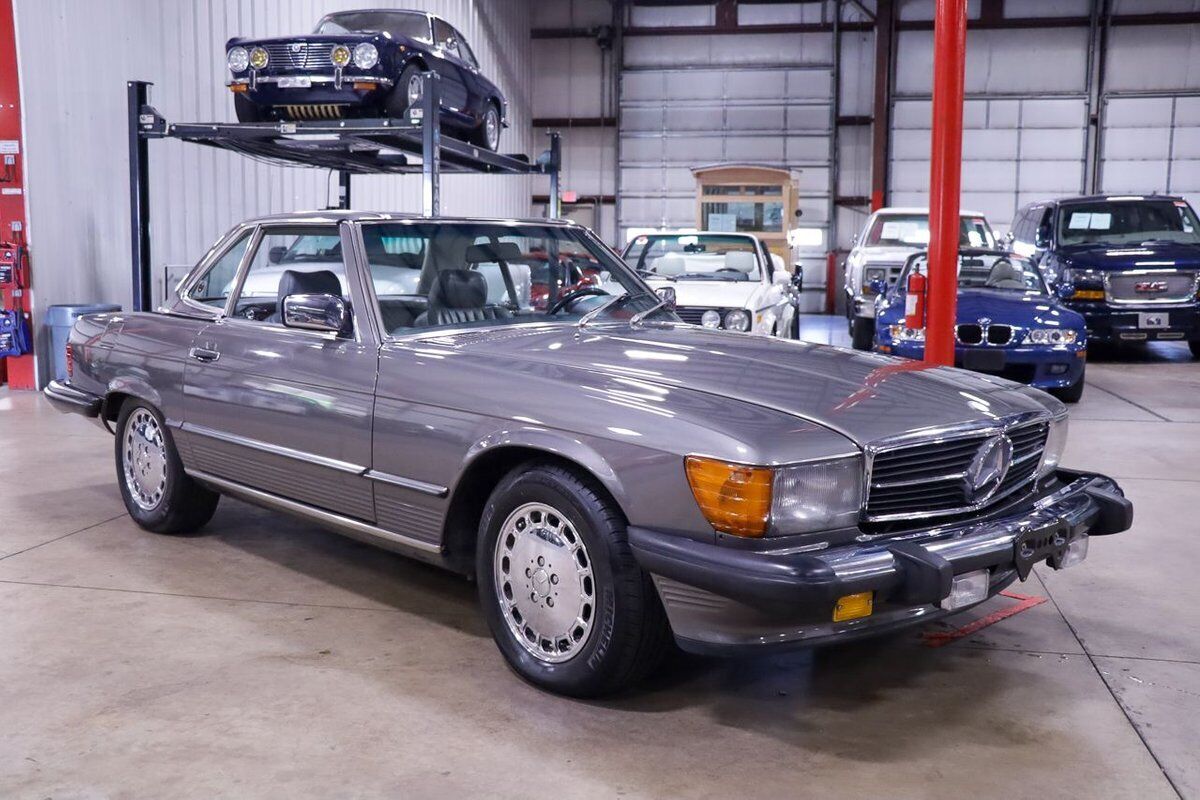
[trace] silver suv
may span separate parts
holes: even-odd
[[[895,282],[908,256],[917,251],[926,249],[929,242],[929,213],[927,208],[892,207],[879,209],[869,217],[863,229],[855,238],[845,265],[846,314],[853,347],[860,350],[870,350],[873,343],[876,290],[871,286],[874,281],[883,280],[890,286]],[[995,237],[983,213],[961,210],[960,245],[966,247],[995,248]]]

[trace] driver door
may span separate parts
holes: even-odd
[[[282,324],[277,293],[285,272],[322,273],[327,285],[339,286],[351,312],[368,306],[356,281],[349,281],[341,253],[349,252],[347,227],[331,224],[263,225],[256,234],[222,318],[199,331],[185,365],[185,427],[190,445],[190,466],[212,476],[365,521],[375,520],[372,490],[365,474],[371,463],[371,419],[378,360],[378,344],[370,327],[353,322],[345,334],[288,328]],[[322,276],[305,280],[318,284]]]
[[[434,36],[435,44],[431,66],[441,78],[441,102],[442,106],[458,114],[467,115],[468,91],[466,79],[466,67],[460,55],[457,36],[453,28],[441,19],[434,18]]]

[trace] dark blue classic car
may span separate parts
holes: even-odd
[[[497,86],[481,74],[476,57],[462,35],[443,19],[420,11],[364,10],[333,13],[321,18],[313,34],[263,39],[233,38],[227,43],[227,61],[237,117],[240,122],[355,117],[401,117],[421,96],[421,72],[432,71],[440,76],[441,122],[473,142],[496,151],[502,127],[506,125],[507,103]]]
[[[1049,289],[1037,267],[1027,259],[995,250],[960,250],[955,359],[956,366],[997,375],[1046,390],[1068,403],[1079,401],[1084,385],[1087,334],[1083,317],[1065,306]],[[918,359],[924,356],[925,329],[905,326],[906,289],[910,273],[927,273],[927,253],[921,252],[909,257],[898,281],[876,298],[875,351]]]
[[[1194,356],[1200,358],[1200,221],[1184,198],[1167,196],[1090,196],[1030,204],[1019,211],[1007,240],[1011,251],[1034,259],[1050,282],[1065,287],[1066,304],[1084,316],[1093,343],[1118,343],[1154,340],[1187,340]]]

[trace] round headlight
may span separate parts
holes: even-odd
[[[705,310],[701,318],[701,323],[703,327],[710,328],[719,328],[721,325],[721,315],[717,310]]]
[[[736,309],[728,312],[725,316],[724,321],[724,325],[726,329],[737,331],[748,331],[750,327],[750,316],[745,310]]]
[[[350,63],[351,59],[351,51],[346,45],[337,45],[332,49],[330,57],[333,64],[338,67],[344,67]]]
[[[241,72],[247,69],[249,65],[249,53],[244,47],[234,47],[229,50],[227,54],[227,65],[230,70],[234,72]]]
[[[261,47],[254,47],[249,53],[249,65],[255,69],[261,69],[265,67],[269,60],[269,56],[266,50]]]
[[[1048,341],[1047,332],[1045,329],[1034,329],[1029,331],[1029,341],[1034,344],[1043,344]]]
[[[368,42],[357,44],[353,52],[353,59],[355,66],[361,69],[370,69],[378,63],[379,59],[379,54],[377,48],[372,44]]]

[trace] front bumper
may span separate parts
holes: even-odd
[[[394,82],[389,78],[372,75],[361,75],[337,72],[329,74],[260,75],[229,80],[226,85],[232,90],[242,93],[256,104],[262,106],[325,104],[353,106],[377,102],[378,90],[390,88]],[[290,86],[285,84],[298,79],[308,81],[306,86]],[[355,88],[355,84],[365,87],[369,84],[369,88]]]
[[[1052,345],[975,346],[955,345],[955,367],[993,374],[1041,389],[1056,389],[1069,387],[1082,377],[1086,361],[1086,345]],[[903,357],[920,360],[924,354],[924,344],[892,341],[877,347],[880,351]]]
[[[1050,488],[1015,512],[999,518],[901,534],[894,537],[812,551],[753,551],[702,543],[670,534],[630,527],[630,543],[641,566],[653,575],[679,645],[687,651],[717,654],[756,653],[882,633],[951,613],[941,607],[954,576],[987,568],[990,575],[989,598],[1029,571],[1034,563],[1046,562],[1058,569],[1069,544],[1081,537],[1108,535],[1126,530],[1132,525],[1132,506],[1113,480],[1100,475],[1060,470]],[[843,622],[830,622],[838,597],[871,591],[875,610],[869,617]],[[1027,553],[1030,540],[1041,544]]]
[[[1124,341],[1187,340],[1200,340],[1200,305],[1192,304],[1111,305],[1104,302],[1067,302],[1068,307],[1084,316],[1087,326],[1089,339],[1094,342],[1115,343]],[[1165,325],[1149,327],[1143,325],[1150,317],[1165,317]]]
[[[43,390],[44,397],[59,411],[79,414],[92,418],[99,416],[103,402],[102,397],[75,388],[68,383],[53,380]]]

